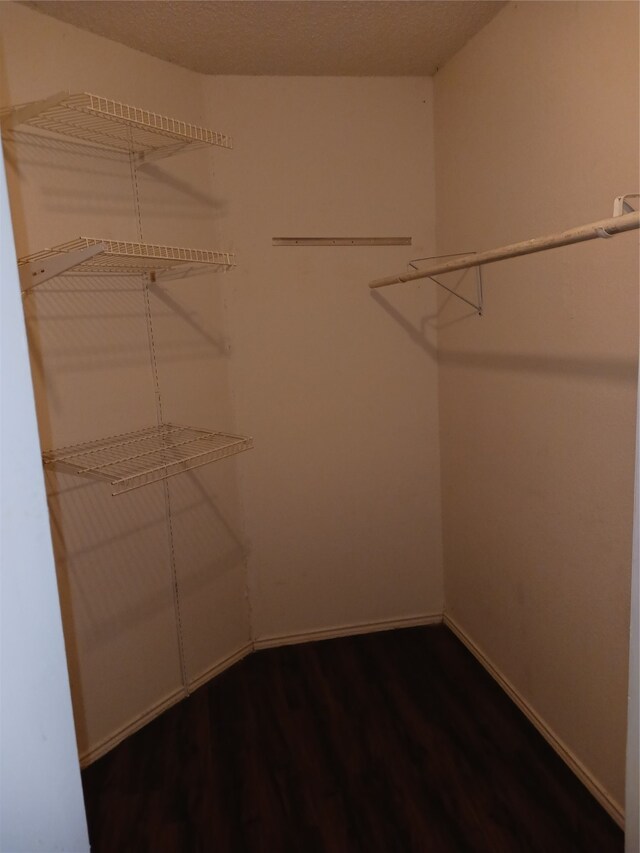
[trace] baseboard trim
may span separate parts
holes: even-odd
[[[181,686],[178,690],[174,691],[157,704],[131,721],[121,729],[92,748],[80,754],[79,759],[81,768],[85,768],[108,752],[130,735],[134,733],[163,712],[187,696],[187,691]]]
[[[249,643],[215,664],[210,668],[190,682],[187,688],[182,687],[168,695],[165,699],[131,721],[121,729],[102,741],[96,746],[82,753],[79,758],[81,768],[85,768],[100,758],[128,737],[143,727],[165,711],[185,698],[204,684],[248,655],[253,649],[253,644]]]
[[[215,664],[190,682],[186,688],[182,687],[170,694],[160,702],[93,747],[80,754],[79,759],[81,768],[89,766],[142,727],[197,689],[256,650],[293,644],[394,629],[442,623],[442,613],[436,613],[375,622],[356,623],[345,626],[317,630],[301,633],[262,638],[248,643],[230,655]]]
[[[253,651],[253,643],[249,642],[235,652],[218,662],[191,681],[188,687],[188,694],[192,693],[200,687],[224,671],[240,661]]]
[[[453,617],[445,613],[443,619],[444,625],[449,628],[468,649],[507,694],[520,710],[536,728],[545,739],[619,826],[624,829],[624,810],[562,740],[557,735],[515,687],[492,662],[489,658],[457,622]]]
[[[312,630],[300,633],[269,636],[255,639],[253,645],[256,650],[343,637],[389,630],[438,624],[442,623],[443,617],[442,612],[433,614],[423,614],[395,619],[358,623],[343,626]]]
[[[488,672],[619,826],[624,829],[624,812],[622,808],[528,702],[450,614],[435,613],[418,615],[396,619],[359,623],[298,633],[264,637],[256,639],[215,664],[190,682],[187,689],[182,687],[168,695],[163,700],[91,749],[80,754],[80,767],[85,768],[111,750],[126,738],[197,689],[256,650],[396,629],[425,626],[442,623],[454,633]]]

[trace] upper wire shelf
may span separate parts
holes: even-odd
[[[157,272],[169,270],[182,265],[212,265],[227,269],[236,265],[235,254],[228,252],[110,240],[95,238],[80,237],[74,240],[19,258],[18,263],[22,290],[26,291],[57,275],[66,274],[118,274],[127,275],[147,273],[153,278]]]
[[[252,438],[167,423],[161,425],[54,450],[43,452],[43,461],[46,467],[83,477],[110,483],[113,496],[118,495],[253,448]]]
[[[141,162],[175,154],[186,147],[217,146],[230,149],[233,145],[231,137],[219,132],[86,92],[80,93],[60,92],[46,99],[0,109],[3,130],[26,124],[55,134],[74,138],[103,148],[134,153]]]

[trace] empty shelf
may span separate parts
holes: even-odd
[[[168,424],[157,426],[43,453],[44,466],[79,476],[109,482],[113,489],[112,495],[118,495],[230,456],[251,448],[254,444],[251,438]]]
[[[6,128],[26,125],[112,150],[131,152],[146,160],[169,155],[188,146],[218,146],[232,149],[232,141],[229,136],[215,131],[89,93],[78,93],[60,92],[44,100],[3,108],[2,126]]]
[[[56,275],[75,273],[88,274],[118,274],[129,275],[143,273],[154,274],[159,271],[172,269],[181,265],[212,265],[227,268],[235,266],[235,255],[228,252],[188,248],[81,237],[21,258],[18,262],[22,289],[27,290],[44,282]]]

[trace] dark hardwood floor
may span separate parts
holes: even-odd
[[[380,633],[258,652],[179,703],[82,773],[92,848],[97,853],[202,853],[422,853],[595,851],[623,851],[623,833],[464,647],[446,628],[440,626]]]

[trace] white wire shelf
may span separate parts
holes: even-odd
[[[254,441],[250,438],[171,424],[161,425],[43,453],[43,461],[46,467],[83,477],[110,483],[113,495],[118,495],[228,457],[252,448]]]
[[[228,269],[236,265],[235,254],[229,252],[109,240],[97,238],[80,237],[74,240],[19,258],[18,265],[22,289],[26,291],[57,275],[66,274],[112,274],[129,275],[147,273],[153,277],[156,273],[173,269],[184,265],[193,266],[210,265]]]
[[[60,92],[46,99],[0,109],[3,129],[26,125],[56,134],[74,138],[107,149],[134,153],[142,160],[150,160],[170,155],[187,147],[217,146],[229,149],[233,147],[231,137],[216,131],[86,92],[78,93]]]

